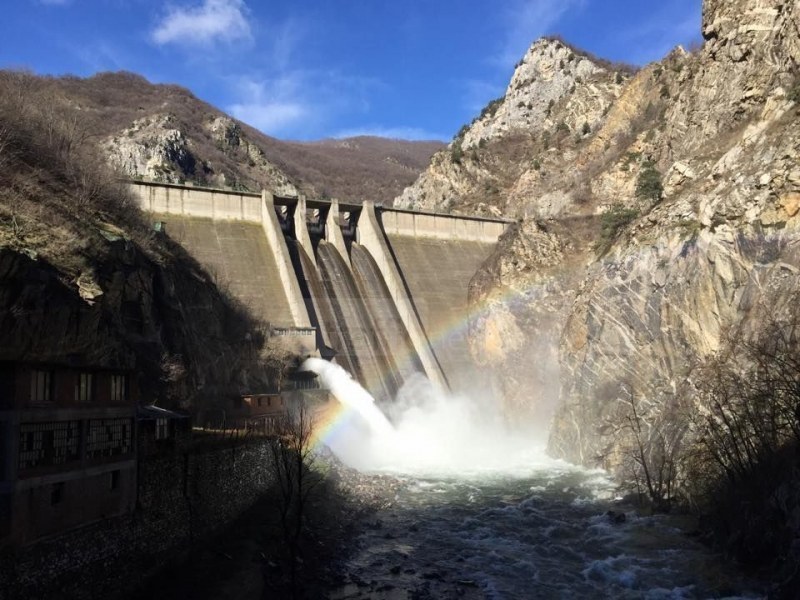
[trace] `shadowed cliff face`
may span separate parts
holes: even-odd
[[[155,264],[133,244],[120,241],[111,244],[104,256],[96,256],[91,298],[53,265],[7,249],[0,249],[0,360],[65,363],[131,370],[136,373],[143,401],[197,409],[217,402],[249,386],[267,383],[268,373],[256,363],[263,341],[256,322],[228,299],[224,298],[194,260],[174,249],[179,256],[168,259],[165,264]]]
[[[674,416],[691,390],[693,366],[724,348],[727,331],[755,332],[764,316],[790,310],[789,297],[798,290],[797,216],[800,211],[800,10],[794,1],[705,2],[702,48],[690,53],[680,49],[630,76],[596,62],[592,75],[578,78],[572,64],[555,60],[560,50],[554,41],[536,42],[518,70],[536,71],[536,82],[510,86],[505,100],[464,132],[396,202],[460,210],[481,210],[521,219],[471,282],[471,299],[478,315],[471,325],[471,350],[478,363],[496,374],[509,412],[535,422],[552,421],[550,449],[553,454],[591,465],[618,466],[620,441],[607,436],[631,397],[654,419]],[[575,131],[584,97],[594,86],[601,111],[586,110],[588,127]],[[533,96],[528,109],[525,89],[552,100],[541,113]],[[537,87],[556,86],[547,93]]]

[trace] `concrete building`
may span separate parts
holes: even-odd
[[[135,413],[138,395],[135,384],[129,373],[84,366],[9,362],[0,364],[0,545],[20,545],[82,525],[132,511],[136,499]]]
[[[137,460],[144,460],[152,456],[184,451],[190,446],[192,438],[191,418],[188,414],[172,411],[152,405],[137,407]]]

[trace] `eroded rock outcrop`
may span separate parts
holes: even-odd
[[[204,128],[195,133],[193,128],[170,114],[159,114],[138,119],[120,133],[109,137],[102,145],[110,164],[129,177],[171,183],[190,181],[217,186],[239,188],[255,187],[254,182],[267,187],[279,195],[297,195],[299,190],[284,172],[266,158],[262,149],[245,135],[240,124],[227,116],[219,115],[211,116],[203,122]]]
[[[105,142],[104,148],[108,154],[110,164],[133,178],[143,178],[171,183],[177,183],[193,176],[198,166],[196,157],[192,154],[186,139],[174,118],[167,114],[137,120],[117,136],[114,136]]]
[[[550,156],[558,149],[565,153],[563,161],[576,160],[580,147],[606,119],[607,112],[624,88],[632,70],[624,65],[613,65],[587,55],[557,39],[543,39],[535,42],[517,66],[504,96],[489,103],[471,125],[464,127],[448,148],[435,155],[429,168],[395,200],[395,206],[428,210],[447,210],[523,216],[532,192],[547,189],[547,170],[553,163]],[[549,174],[555,179],[562,172],[560,168]],[[568,137],[573,143],[561,144]]]

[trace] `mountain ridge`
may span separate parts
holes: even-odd
[[[86,78],[43,76],[7,71],[5,75],[27,78],[26,86],[51,96],[58,110],[82,127],[115,167],[129,177],[176,183],[186,181],[256,191],[264,186],[278,193],[331,197],[354,201],[368,199],[378,202],[388,202],[423,169],[431,153],[443,145],[436,141],[411,141],[362,136],[341,143],[284,141],[268,136],[196,97],[190,90],[175,84],[153,84],[141,75],[128,72],[102,72]]]

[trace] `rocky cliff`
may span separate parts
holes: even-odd
[[[757,332],[766,315],[774,316],[790,309],[789,303],[800,284],[797,228],[800,209],[800,8],[793,0],[705,1],[701,47],[690,53],[679,47],[662,60],[633,73],[581,54],[558,40],[538,40],[518,66],[504,98],[495,103],[434,158],[428,170],[395,201],[397,205],[460,211],[478,210],[518,218],[518,222],[472,283],[471,298],[479,310],[472,324],[472,350],[477,362],[497,374],[509,411],[551,425],[550,452],[586,465],[620,466],[619,439],[610,435],[633,402],[651,424],[686,403],[695,365],[724,347],[731,331]]]

